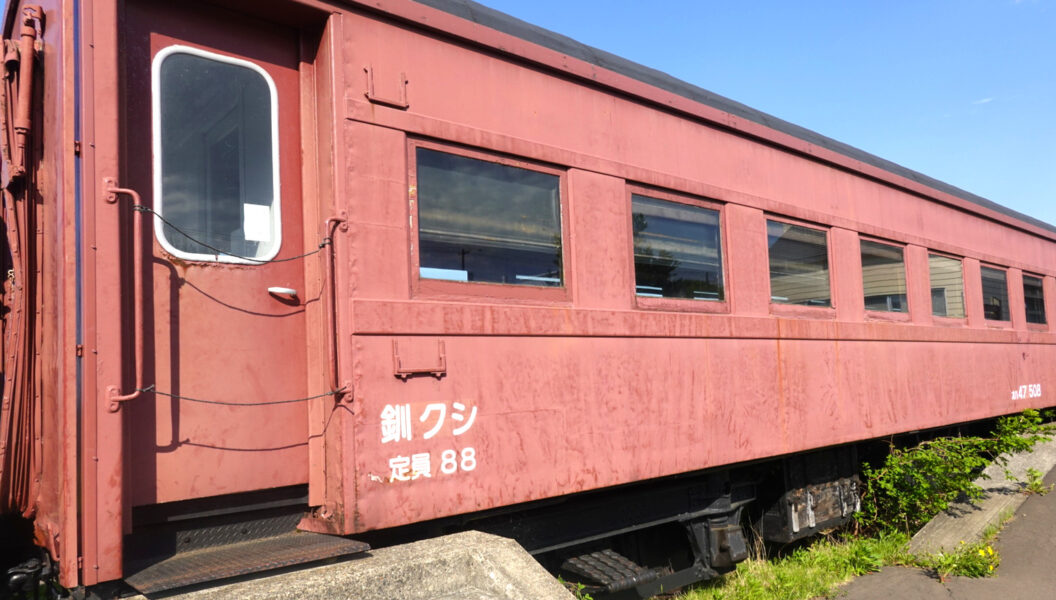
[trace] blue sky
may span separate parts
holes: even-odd
[[[651,67],[946,182],[1052,224],[1056,224],[1056,0],[854,0],[740,1],[530,0],[482,0],[487,6]]]
[[[488,6],[651,67],[959,187],[1052,224],[1056,224],[1056,0],[725,0],[655,0],[482,0]]]

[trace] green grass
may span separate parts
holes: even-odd
[[[682,600],[796,600],[831,596],[839,585],[859,575],[878,570],[883,566],[891,564],[905,564],[910,558],[905,549],[909,538],[906,534],[894,533],[871,538],[820,539],[808,546],[798,548],[787,555],[768,560],[764,557],[751,558],[739,564],[735,571],[693,589],[678,597]]]
[[[768,559],[764,556],[756,556],[739,564],[734,572],[700,585],[678,596],[678,600],[808,600],[820,597],[836,597],[839,586],[857,576],[876,571],[884,566],[897,565],[921,568],[933,572],[942,582],[953,576],[990,577],[1000,563],[1000,556],[992,545],[1001,529],[1013,516],[1011,511],[1002,514],[999,520],[985,530],[982,540],[971,544],[964,542],[953,552],[912,555],[907,550],[909,538],[907,534],[896,532],[873,537],[858,537],[850,535],[840,538],[824,538],[797,549],[786,555]]]
[[[907,565],[931,571],[943,582],[950,576],[986,577],[992,575],[1001,558],[991,545],[1003,525],[1011,518],[1011,514],[1002,515],[1000,521],[987,529],[980,543],[963,543],[953,551],[913,556],[907,552],[909,535],[959,498],[978,499],[983,493],[977,481],[980,471],[991,462],[1007,466],[1008,455],[1030,450],[1036,443],[1053,437],[1053,412],[1028,410],[1018,415],[998,419],[994,431],[988,436],[939,437],[909,448],[892,447],[884,462],[875,468],[863,465],[865,491],[861,513],[857,515],[854,526],[837,537],[817,540],[783,555],[768,559],[762,550],[723,577],[702,584],[679,596],[677,600],[807,600],[819,597],[833,597],[841,583],[888,565]],[[1038,470],[1029,470],[1024,492],[1042,494],[1049,491]]]

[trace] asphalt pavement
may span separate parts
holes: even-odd
[[[842,600],[1017,600],[1056,599],[1056,490],[1045,495],[1027,494],[1009,487],[1003,492],[992,493],[992,501],[1008,502],[1009,494],[1022,494],[1022,503],[1015,508],[1014,516],[1001,531],[993,546],[1000,556],[1001,561],[993,576],[985,578],[951,577],[944,582],[923,570],[900,567],[886,567],[879,572],[857,578],[842,588],[836,597]],[[950,517],[954,523],[962,523],[962,538],[970,541],[980,534],[978,523],[962,516],[975,510]],[[1056,470],[1039,457],[1027,459],[1045,467],[1048,473],[1043,481],[1050,486],[1056,484]]]

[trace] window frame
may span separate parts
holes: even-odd
[[[639,309],[710,313],[729,313],[730,297],[725,209],[726,204],[721,201],[669,190],[656,188],[627,182],[625,197],[627,211],[626,228],[628,244],[628,266],[630,277],[630,293],[633,306]],[[643,196],[656,200],[716,211],[719,219],[719,245],[723,286],[723,300],[699,300],[688,298],[658,298],[638,295],[637,290],[633,227],[633,195]]]
[[[566,169],[494,151],[417,138],[407,138],[407,188],[406,221],[408,225],[409,271],[411,297],[439,297],[472,300],[478,298],[484,298],[533,303],[568,303],[571,299],[571,291],[574,284],[574,271],[570,249],[570,218],[568,204],[568,175]],[[558,177],[558,202],[560,215],[562,282],[561,286],[538,286],[480,281],[456,281],[421,277],[418,212],[418,185],[416,152],[420,148],[546,174]]]
[[[766,264],[767,298],[771,314],[778,316],[806,317],[835,319],[837,312],[837,300],[834,287],[834,269],[835,259],[831,233],[832,226],[823,224],[800,220],[782,215],[766,212],[764,216],[764,226],[762,232],[766,249]],[[822,231],[825,235],[828,274],[829,306],[814,306],[786,303],[774,302],[772,290],[772,275],[770,271],[770,247],[768,241],[768,225],[770,221]]]
[[[862,272],[861,281],[862,297],[864,313],[868,318],[889,321],[911,321],[909,270],[906,257],[907,244],[890,240],[863,235],[859,232],[859,266]],[[861,262],[862,258],[861,242],[867,242],[901,249],[902,259],[903,283],[906,289],[905,298],[905,310],[900,311],[871,309],[865,306],[865,287],[864,266]],[[929,270],[929,294],[930,292],[930,268]]]
[[[1040,331],[1049,331],[1049,322],[1052,317],[1048,314],[1047,307],[1047,300],[1045,297],[1045,276],[1036,273],[1025,271],[1021,271],[1021,281],[1023,285],[1024,301],[1024,322],[1029,330]],[[1040,284],[1042,292],[1042,308],[1044,315],[1045,321],[1040,323],[1034,322],[1027,320],[1026,305],[1026,299],[1025,280],[1029,277],[1038,280]]]
[[[968,305],[966,280],[965,271],[965,257],[945,252],[935,250],[931,248],[927,248],[928,264],[928,283],[929,299],[932,287],[931,284],[931,275],[930,256],[933,255],[957,261],[961,264],[961,286],[963,317],[955,317],[935,315],[931,306],[928,307],[928,313],[931,317],[934,324],[949,326],[966,326],[968,319]]]
[[[279,144],[279,104],[276,84],[270,74],[261,66],[251,61],[181,44],[174,44],[159,50],[152,60],[151,69],[152,167],[153,189],[153,210],[158,214],[153,218],[155,239],[166,253],[185,261],[250,265],[263,264],[277,257],[282,248],[283,224],[281,206],[281,192]],[[161,69],[165,59],[175,54],[186,54],[250,69],[263,77],[269,90],[270,102],[272,178],[273,200],[271,207],[271,221],[274,237],[272,249],[268,253],[255,257],[244,257],[220,253],[212,254],[186,252],[175,247],[164,234],[164,208],[162,200],[161,93]]]
[[[1011,288],[1009,286],[1009,273],[1010,267],[997,265],[998,264],[980,262],[979,271],[980,279],[979,298],[982,311],[983,321],[989,326],[1001,328],[1012,328]],[[983,274],[984,269],[989,269],[999,271],[1004,273],[1005,281],[1005,300],[1009,318],[1007,319],[991,319],[986,316],[985,292],[983,283],[984,279]]]

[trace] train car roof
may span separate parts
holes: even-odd
[[[581,43],[566,36],[547,30],[470,0],[415,0],[420,3],[453,15],[583,61],[783,133],[942,192],[1046,230],[1056,233],[1056,226],[998,204],[982,197],[900,165],[709,91],[652,68],[636,63],[613,54]]]

